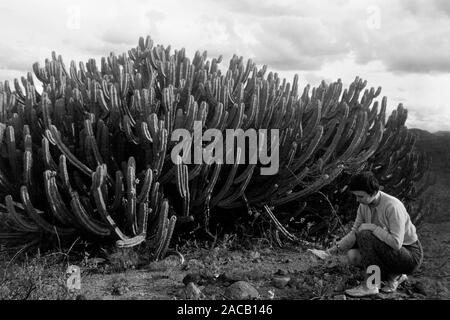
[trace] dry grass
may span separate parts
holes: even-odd
[[[71,294],[67,291],[66,286],[65,269],[67,266],[62,263],[61,257],[54,254],[43,256],[38,254],[30,258],[26,255],[19,261],[13,262],[9,256],[3,255],[0,259],[0,300],[65,300],[71,298]]]

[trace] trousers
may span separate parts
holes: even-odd
[[[421,265],[423,261],[423,249],[419,240],[410,245],[404,245],[398,250],[391,247],[379,239],[369,230],[365,230],[356,233],[356,246],[360,252],[362,259],[362,264],[366,271],[369,265],[376,265],[380,268],[381,274],[381,279],[384,281],[389,279],[394,276],[402,274],[410,274],[416,271]]]

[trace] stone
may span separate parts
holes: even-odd
[[[257,260],[261,258],[261,256],[259,252],[257,251],[252,251],[249,253],[250,259],[255,260]]]
[[[282,269],[278,269],[278,271],[274,274],[276,275],[281,276],[285,276],[289,273],[287,271]]]
[[[197,269],[201,269],[205,267],[204,263],[196,259],[191,259],[187,261],[187,266],[190,270],[190,268]]]
[[[238,281],[228,286],[225,292],[225,295],[228,299],[235,300],[251,299],[255,299],[259,298],[259,293],[250,283],[243,281]]]
[[[412,288],[413,291],[422,295],[427,296],[427,292],[423,283],[419,281],[417,281],[413,283]]]
[[[273,286],[279,289],[283,289],[289,283],[291,279],[288,277],[274,277],[272,281]]]
[[[346,296],[344,295],[336,295],[335,297],[334,295],[334,300],[347,300]]]
[[[200,300],[202,297],[203,296],[201,290],[193,283],[191,282],[187,284],[185,289],[184,292],[185,298],[188,300]]]
[[[244,278],[242,274],[239,274],[235,272],[231,272],[227,271],[219,275],[218,279],[217,279],[218,281],[230,284],[235,282],[243,280],[243,278]]]
[[[337,284],[334,290],[336,291],[334,292],[342,292],[344,291],[346,287],[344,283],[340,283],[338,284]]]
[[[196,273],[190,273],[185,276],[182,281],[184,283],[182,284],[188,285],[190,283],[198,284],[198,283],[201,279],[201,278],[200,274]]]
[[[301,282],[298,278],[295,278],[291,279],[287,285],[288,287],[296,289],[302,288],[304,285],[302,281]]]

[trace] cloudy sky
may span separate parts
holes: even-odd
[[[390,111],[402,102],[409,110],[408,126],[432,131],[450,130],[450,1],[446,0],[265,0],[194,0],[190,1],[172,0],[125,0],[91,1],[77,0],[49,1],[16,0],[0,2],[0,26],[3,31],[0,40],[0,80],[10,80],[31,71],[32,63],[50,57],[52,49],[62,55],[67,64],[72,60],[85,62],[89,58],[99,59],[110,52],[122,53],[137,45],[139,36],[150,35],[156,43],[175,48],[185,48],[191,57],[198,50],[207,50],[210,58],[223,54],[225,67],[233,53],[252,59],[259,64],[267,64],[269,69],[290,80],[297,72],[302,87],[308,83],[314,86],[322,80],[329,82],[340,78],[347,86],[357,75],[367,80],[370,87],[383,86],[382,94],[387,96]]]

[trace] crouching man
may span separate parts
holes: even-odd
[[[364,272],[372,265],[379,266],[381,273],[381,280],[385,283],[381,289],[376,286],[367,286],[366,281],[354,288],[346,290],[346,294],[355,297],[360,297],[377,294],[380,289],[384,292],[394,292],[400,283],[407,279],[406,274],[411,274],[420,267],[423,259],[423,251],[414,226],[406,209],[400,200],[379,190],[379,184],[372,172],[363,172],[352,177],[348,190],[356,196],[356,200],[360,203],[357,212],[357,216],[351,231],[334,246],[327,250],[328,254],[346,253],[350,264],[362,267]]]

